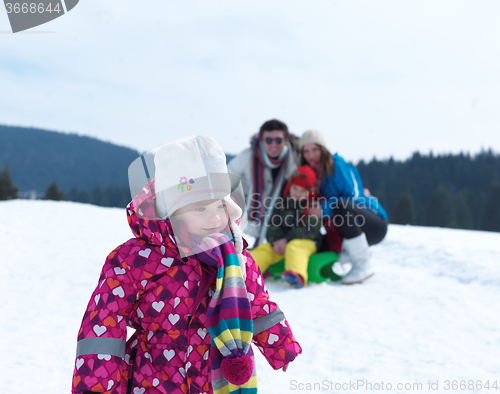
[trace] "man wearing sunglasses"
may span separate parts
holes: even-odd
[[[243,151],[228,163],[228,172],[237,175],[241,180],[245,195],[248,214],[248,225],[245,230],[245,234],[256,237],[254,247],[264,240],[266,236],[267,225],[273,209],[281,195],[281,191],[286,180],[297,167],[298,159],[289,142],[289,132],[286,124],[273,118],[262,125],[257,136],[252,137],[251,146]]]

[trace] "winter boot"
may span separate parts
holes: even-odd
[[[341,282],[344,284],[351,284],[360,283],[374,275],[373,267],[370,261],[371,254],[369,250],[369,246],[365,234],[363,233],[351,239],[344,239],[343,244],[346,253],[348,254],[349,260],[352,265],[352,269],[347,275],[343,277]]]
[[[339,252],[338,253],[338,260],[334,263],[332,267],[332,271],[337,275],[342,277],[348,274],[352,267],[352,265],[348,254],[347,251],[346,252],[344,248]]]
[[[303,278],[298,274],[292,271],[288,270],[284,271],[282,275],[282,279],[291,287],[297,289],[303,288],[305,284],[305,282]]]

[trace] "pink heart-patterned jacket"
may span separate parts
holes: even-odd
[[[205,326],[210,287],[214,289],[216,269],[200,262],[194,255],[182,260],[172,237],[172,229],[169,221],[156,221],[150,185],[144,187],[127,208],[128,221],[135,237],[122,244],[109,254],[103,267],[97,286],[90,299],[78,334],[77,353],[72,385],[72,393],[147,394],[213,393],[210,363],[210,336]],[[275,303],[270,301],[260,271],[249,253],[244,249],[246,260],[246,285],[253,315],[254,331],[253,342],[275,370],[281,368],[293,360],[302,351],[282,313]],[[137,330],[127,342],[127,326]]]

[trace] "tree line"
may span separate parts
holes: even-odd
[[[140,154],[136,150],[86,136],[82,136],[75,134],[55,132],[41,129],[0,125],[0,171],[6,163],[10,165],[11,174],[17,185],[23,191],[32,190],[39,194],[43,193],[51,182],[55,181],[63,191],[68,192],[73,188],[91,191],[95,186],[105,187],[109,186],[120,187],[128,185],[127,168]]]
[[[440,155],[414,153],[408,160],[398,161],[391,158],[386,160],[372,160],[366,163],[362,161],[357,165],[365,185],[379,200],[388,213],[391,223],[496,231],[500,231],[500,156],[491,150],[486,150],[475,155],[463,154],[465,153]]]
[[[43,193],[39,194],[35,194],[35,198],[39,199],[59,201],[65,200],[90,204],[107,207],[125,207],[131,201],[129,187],[109,186],[105,188],[101,188],[100,186],[96,186],[90,190],[84,190],[73,188],[67,192],[64,192],[55,181],[52,181]],[[23,194],[20,192],[19,187],[14,184],[10,171],[10,167],[7,165],[0,172],[0,200],[9,200],[23,197]],[[25,197],[30,198],[30,193],[28,193]]]
[[[415,153],[405,161],[397,161],[391,158],[384,160],[373,159],[368,162],[360,161],[357,166],[365,185],[380,202],[387,212],[391,223],[496,231],[500,231],[500,155],[488,150],[475,155],[463,154],[455,154],[439,155]],[[130,192],[127,186],[96,186],[88,190],[74,188],[63,192],[55,182],[51,182],[40,197],[55,200],[67,200],[109,207],[125,207],[130,201]],[[14,183],[7,165],[0,173],[0,201],[19,197],[19,189]]]

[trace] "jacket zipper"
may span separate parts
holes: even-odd
[[[129,377],[126,394],[132,394],[134,370],[135,366],[135,361],[137,353],[137,349],[133,349],[132,351],[130,360],[132,365],[131,374],[131,376]]]

